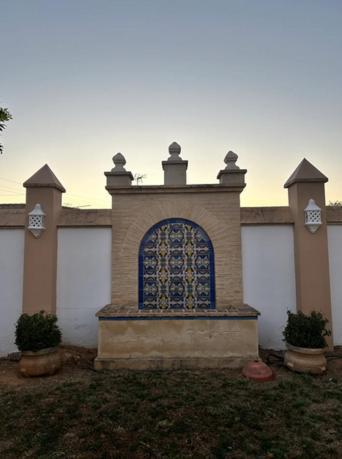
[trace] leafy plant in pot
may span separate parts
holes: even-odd
[[[60,344],[62,335],[57,323],[57,317],[52,314],[46,314],[42,311],[33,315],[23,314],[17,320],[15,334],[16,338],[15,343],[22,354],[19,364],[19,369],[22,375],[27,376],[36,376],[49,375],[53,374],[60,369],[62,362],[58,346]]]
[[[326,369],[326,359],[324,355],[324,348],[327,346],[326,337],[331,335],[331,331],[327,327],[328,320],[324,318],[320,312],[313,311],[310,315],[306,315],[302,312],[294,313],[287,311],[288,319],[287,324],[283,332],[284,339],[287,345],[287,350],[285,353],[285,365],[289,368],[294,371],[316,374],[322,374]]]

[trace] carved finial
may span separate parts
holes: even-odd
[[[114,155],[112,159],[113,159],[114,167],[112,170],[112,172],[125,172],[126,170],[124,167],[126,163],[126,161],[124,157],[121,153],[116,153],[118,154]]]
[[[179,156],[181,152],[181,147],[177,142],[173,142],[169,147],[169,152],[170,156],[168,160],[179,160],[180,158]]]
[[[229,151],[226,155],[224,161],[226,165],[226,170],[230,170],[239,169],[239,166],[236,165],[236,162],[238,158],[238,155],[232,151]]]

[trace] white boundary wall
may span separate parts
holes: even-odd
[[[11,352],[17,351],[14,341],[15,337],[15,324],[22,311],[23,266],[24,260],[24,230],[18,229],[0,229],[0,356],[5,356]]]
[[[62,330],[64,344],[74,345],[95,348],[97,347],[97,332],[98,324],[95,314],[98,310],[111,301],[111,228],[66,228],[58,230],[57,292],[57,310],[58,322]]]
[[[62,330],[64,343],[89,347],[97,347],[97,321],[94,314],[104,305],[110,303],[111,281],[111,229],[70,228],[58,230],[57,313]],[[295,284],[293,234],[292,225],[281,226],[263,225],[263,226],[242,227],[242,244],[244,291],[244,301],[262,312],[259,318],[260,344],[266,348],[283,349],[282,330],[286,322],[286,309],[295,310]]]
[[[58,230],[57,297],[57,313],[62,330],[64,343],[89,347],[97,347],[97,320],[94,314],[104,305],[110,303],[111,293],[111,228],[63,228]],[[257,225],[242,227],[242,249],[244,301],[261,312],[259,319],[259,334],[261,346],[265,348],[283,349],[284,345],[282,341],[282,330],[286,322],[286,309],[294,310],[295,302],[295,282],[293,232],[291,225]],[[24,231],[20,229],[0,229],[0,356],[16,350],[14,343],[14,325],[21,312],[22,299],[24,241]],[[342,225],[329,225],[328,229],[334,341],[336,345],[342,345]]]
[[[331,290],[333,331],[334,345],[342,345],[342,225],[328,225],[328,232],[329,259],[330,269],[330,278]]]
[[[97,347],[97,320],[94,315],[103,305],[110,303],[111,291],[111,228],[66,228],[58,230],[57,303],[57,313],[63,333],[63,341],[68,344],[90,347]],[[286,322],[286,309],[294,310],[295,300],[295,283],[293,234],[292,225],[259,225],[242,227],[242,248],[244,301],[261,312],[259,319],[259,334],[261,347],[279,349],[284,348],[281,332]],[[0,357],[16,350],[14,339],[15,323],[22,310],[22,295],[24,252],[24,229],[0,229]],[[328,232],[334,344],[342,346],[342,225],[328,225]]]
[[[286,310],[295,311],[296,299],[293,230],[291,225],[242,226],[242,248],[243,280],[244,302],[257,309],[261,314],[258,319],[259,327],[259,344],[265,348],[272,348],[277,350],[284,349],[284,344],[282,340],[282,332],[287,320]]]

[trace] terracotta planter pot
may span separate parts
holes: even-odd
[[[285,357],[284,362],[287,367],[293,371],[314,374],[322,374],[326,369],[327,362],[323,352],[325,352],[323,348],[316,349],[310,348],[304,348],[293,346],[287,343],[287,347],[288,349],[285,353]]]
[[[19,369],[20,373],[24,376],[36,376],[51,375],[55,373],[60,369],[62,365],[62,361],[60,353],[58,347],[53,347],[40,350],[35,352],[27,351],[23,351],[21,359],[19,363]]]

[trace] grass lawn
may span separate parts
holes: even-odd
[[[312,377],[293,374],[281,369],[276,382],[256,383],[245,380],[238,371],[221,370],[145,372],[121,371],[96,373],[89,369],[73,370],[69,368],[64,375],[30,380],[19,385],[0,384],[0,459],[28,457],[37,458],[222,458],[342,458],[342,377]]]

